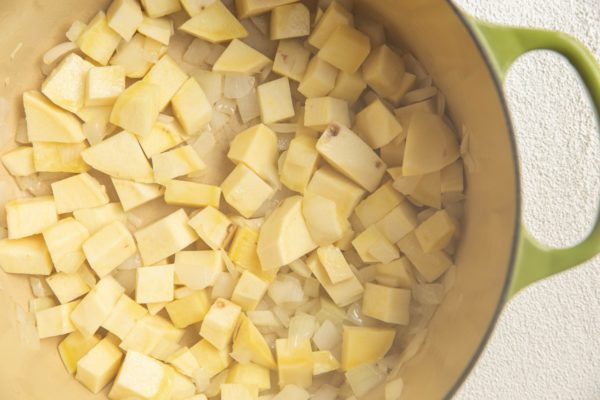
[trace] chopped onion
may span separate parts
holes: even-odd
[[[267,125],[275,132],[278,133],[294,133],[296,132],[298,128],[298,124],[296,123],[275,123]]]
[[[26,312],[20,305],[14,303],[15,311],[15,315],[19,331],[19,334],[21,342],[24,345],[28,348],[34,350],[39,350],[40,346],[40,340],[35,324],[35,317],[33,313]]]
[[[304,292],[306,296],[312,298],[316,298],[317,301],[320,294],[320,283],[315,279],[311,277],[309,277],[305,279],[305,281],[303,287]]]
[[[400,377],[386,383],[385,388],[385,400],[400,400],[403,391],[404,385],[403,381]]]
[[[331,385],[325,384],[313,393],[310,398],[312,400],[336,400],[339,393],[339,389]]]
[[[260,116],[260,110],[256,90],[252,89],[247,95],[241,98],[236,99],[237,106],[240,117],[244,123],[248,122]]]
[[[293,271],[300,276],[306,278],[310,277],[312,274],[311,270],[310,270],[305,262],[301,259],[297,259],[288,265],[292,271]]]
[[[247,314],[248,318],[258,327],[265,328],[279,328],[283,326],[280,321],[272,311],[268,310],[254,310],[252,311],[248,311]]]
[[[225,370],[221,372],[215,376],[211,379],[209,384],[203,392],[206,396],[210,398],[219,395],[220,391],[221,384],[224,384],[226,381],[229,373],[229,369],[225,369]]]
[[[144,266],[143,265],[139,252],[136,252],[136,253],[127,259],[116,268],[119,270],[129,270],[134,269],[140,267]]]
[[[136,283],[136,269],[131,269],[129,270],[118,270],[114,273],[113,277],[125,288],[125,293],[130,294],[135,291]]]
[[[278,149],[280,151],[284,151],[288,149],[289,147],[290,142],[294,139],[295,135],[294,133],[279,133],[278,135],[277,133]]]
[[[307,301],[299,306],[297,306],[296,310],[297,312],[301,312],[313,315],[315,315],[319,308],[320,304],[319,299],[315,299],[317,298]]]
[[[322,324],[325,320],[329,320],[337,326],[341,326],[344,321],[348,319],[345,311],[330,301],[323,298],[321,300],[321,307],[319,311],[316,315],[317,321]]]
[[[208,124],[207,128],[197,135],[187,140],[187,143],[192,146],[192,147],[201,158],[203,158],[213,150],[216,144],[216,140],[212,130]]]
[[[210,384],[210,374],[203,368],[201,367],[193,372],[193,379],[196,389],[196,393],[201,393],[205,392],[208,388]]]
[[[434,96],[438,93],[438,89],[433,86],[424,88],[416,89],[407,93],[402,99],[400,103],[401,106],[405,106],[424,101]]]
[[[39,180],[36,174],[32,174],[32,175],[20,177],[15,177],[15,181],[17,185],[22,191],[26,191],[35,196],[44,196],[52,194],[51,186],[47,183]]]
[[[342,339],[342,332],[333,322],[329,320],[325,320],[319,327],[314,334],[312,340],[319,350],[332,350],[341,343]]]
[[[264,218],[257,218],[247,219],[238,215],[233,215],[235,216],[230,217],[231,221],[239,227],[245,226],[253,230],[259,230],[264,222]]]
[[[268,292],[269,297],[278,305],[285,303],[298,303],[302,302],[304,295],[301,284],[298,279],[295,278],[288,275],[278,276],[269,287]]]
[[[212,117],[211,122],[210,120],[210,125],[213,131],[217,131],[225,126],[231,117],[231,116],[222,112],[216,111],[218,110],[213,110]]]
[[[211,66],[215,65],[214,64],[217,60],[222,54],[225,51],[226,47],[222,45],[218,44],[212,44],[210,50],[210,51],[206,57],[205,56],[204,62]]]
[[[84,23],[80,21],[75,21],[70,27],[66,33],[66,38],[72,42],[78,41],[77,40],[83,31],[87,28],[87,24]]]
[[[238,270],[233,262],[228,255],[226,251],[222,250],[220,250],[224,264],[225,264],[226,268],[230,274],[234,277],[240,276]]]
[[[378,368],[386,373],[390,370],[396,366],[402,354],[398,353],[393,353],[386,356],[377,362],[377,364]]]
[[[160,122],[164,124],[170,124],[175,122],[175,118],[173,116],[161,113],[158,115],[157,122]]]
[[[413,298],[418,302],[422,304],[431,305],[435,305],[440,304],[443,299],[445,295],[445,289],[443,285],[438,283],[434,283],[432,284],[421,284],[413,286],[412,294]]]
[[[201,66],[205,64],[205,60],[212,50],[210,43],[200,39],[195,38],[188,47],[182,58],[184,62],[197,66]]]
[[[241,364],[246,364],[251,362],[252,357],[252,353],[250,349],[242,349],[244,350],[237,349],[236,351],[232,351],[230,354],[231,358],[232,358],[237,362]]]
[[[378,324],[376,320],[367,316],[362,313],[362,309],[361,304],[357,302],[350,305],[347,310],[346,314],[349,320],[358,326],[373,326]]]
[[[215,283],[211,292],[211,299],[221,298],[225,298],[230,299],[236,284],[236,279],[229,273],[221,273],[217,279]]]
[[[288,343],[292,345],[290,346],[297,347],[301,343],[306,340],[310,340],[314,333],[316,328],[316,320],[314,316],[303,313],[299,313],[290,319],[288,335],[289,341]]]
[[[236,102],[233,100],[225,98],[224,98],[217,101],[214,106],[214,110],[230,116],[234,115],[236,110]]]
[[[223,87],[224,97],[230,99],[239,99],[244,97],[249,94],[251,90],[255,87],[256,82],[256,78],[254,76],[242,75],[235,75],[229,74],[224,76],[224,80]]]
[[[52,64],[68,54],[74,51],[78,48],[76,44],[72,42],[68,41],[69,42],[64,42],[52,48],[46,52],[43,56],[43,63],[47,65]]]
[[[43,297],[50,296],[54,295],[53,291],[49,287],[44,278],[37,277],[32,275],[29,279],[30,286],[33,294],[36,297]]]
[[[373,365],[368,364],[364,364],[347,371],[345,375],[347,380],[353,392],[359,398],[365,395],[379,384],[384,381],[385,375],[377,368]]]
[[[106,125],[99,121],[93,120],[83,124],[83,132],[87,139],[90,144],[93,145],[100,143],[103,139],[105,135],[106,131]]]
[[[290,319],[293,312],[293,311],[283,307],[279,305],[275,305],[272,309],[272,310],[274,314],[283,326],[283,327],[288,328],[289,326]]]

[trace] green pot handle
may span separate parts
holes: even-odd
[[[542,49],[555,51],[566,57],[579,73],[593,101],[597,115],[600,115],[600,69],[594,58],[584,45],[564,33],[542,30],[501,26],[484,22],[468,17],[484,48],[488,53],[493,64],[502,81],[511,65],[518,57],[532,50]],[[580,264],[590,259],[600,252],[600,216],[597,216],[593,230],[582,242],[572,247],[560,249],[549,248],[535,240],[522,225],[515,268],[508,294],[508,299],[527,285]]]

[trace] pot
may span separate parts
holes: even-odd
[[[462,241],[457,253],[457,281],[431,322],[422,349],[399,371],[406,384],[402,399],[437,399],[451,397],[467,376],[482,350],[506,301],[526,285],[581,263],[600,252],[600,224],[596,224],[588,238],[574,247],[559,250],[546,248],[531,238],[521,225],[519,174],[514,136],[502,88],[503,77],[513,61],[528,50],[549,49],[563,54],[576,67],[588,88],[597,108],[600,104],[600,71],[593,58],[581,44],[562,33],[496,26],[478,21],[464,14],[447,0],[355,0],[357,9],[380,20],[387,27],[388,37],[411,50],[430,72],[435,83],[446,96],[449,112],[456,126],[469,137],[470,165],[466,169],[468,188]],[[101,7],[105,8],[110,0],[69,0],[53,1],[31,0],[0,0],[0,23],[3,33],[0,43],[0,77],[4,81],[0,97],[8,99],[11,111],[7,123],[0,130],[14,132],[22,108],[20,104],[22,91],[40,86],[43,77],[40,71],[40,57],[48,49],[65,40],[64,34],[74,20],[88,21]],[[57,353],[58,337],[38,344],[25,333],[22,310],[27,310],[27,302],[31,295],[27,279],[7,275],[0,271],[0,352],[3,366],[0,376],[0,397],[4,399],[102,399],[106,394],[93,396],[66,372]],[[9,179],[1,179],[2,195],[14,197],[16,189]],[[0,149],[6,147],[11,139],[0,135]],[[384,398],[379,387],[369,397],[376,399]]]

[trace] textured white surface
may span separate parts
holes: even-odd
[[[524,200],[524,222],[535,237],[549,245],[559,247],[575,244],[590,230],[596,212],[600,183],[600,148],[597,123],[584,89],[569,64],[556,54],[537,52],[523,57],[512,67],[506,82],[506,91],[516,131],[521,163]],[[487,399],[600,399],[600,257],[584,265],[527,288],[509,303],[502,315],[492,338],[478,364],[456,398],[462,400]],[[483,19],[499,23],[559,30],[575,36],[589,47],[600,61],[600,2],[596,0],[454,0],[465,10]]]

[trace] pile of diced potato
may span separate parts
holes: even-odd
[[[16,136],[16,147],[2,156],[2,162],[24,193],[6,204],[6,230],[0,244],[0,267],[8,273],[29,275],[34,295],[30,303],[40,339],[64,335],[58,350],[67,371],[94,394],[107,389],[109,399],[334,400],[361,398],[370,393],[385,400],[399,399],[402,391],[401,367],[420,349],[428,323],[454,279],[453,257],[458,242],[464,190],[461,145],[445,109],[445,99],[413,55],[387,42],[383,26],[352,11],[352,0],[236,0],[116,0],[87,23],[75,22],[66,34],[69,40],[44,55],[46,78],[40,89],[23,93],[25,120]]]

